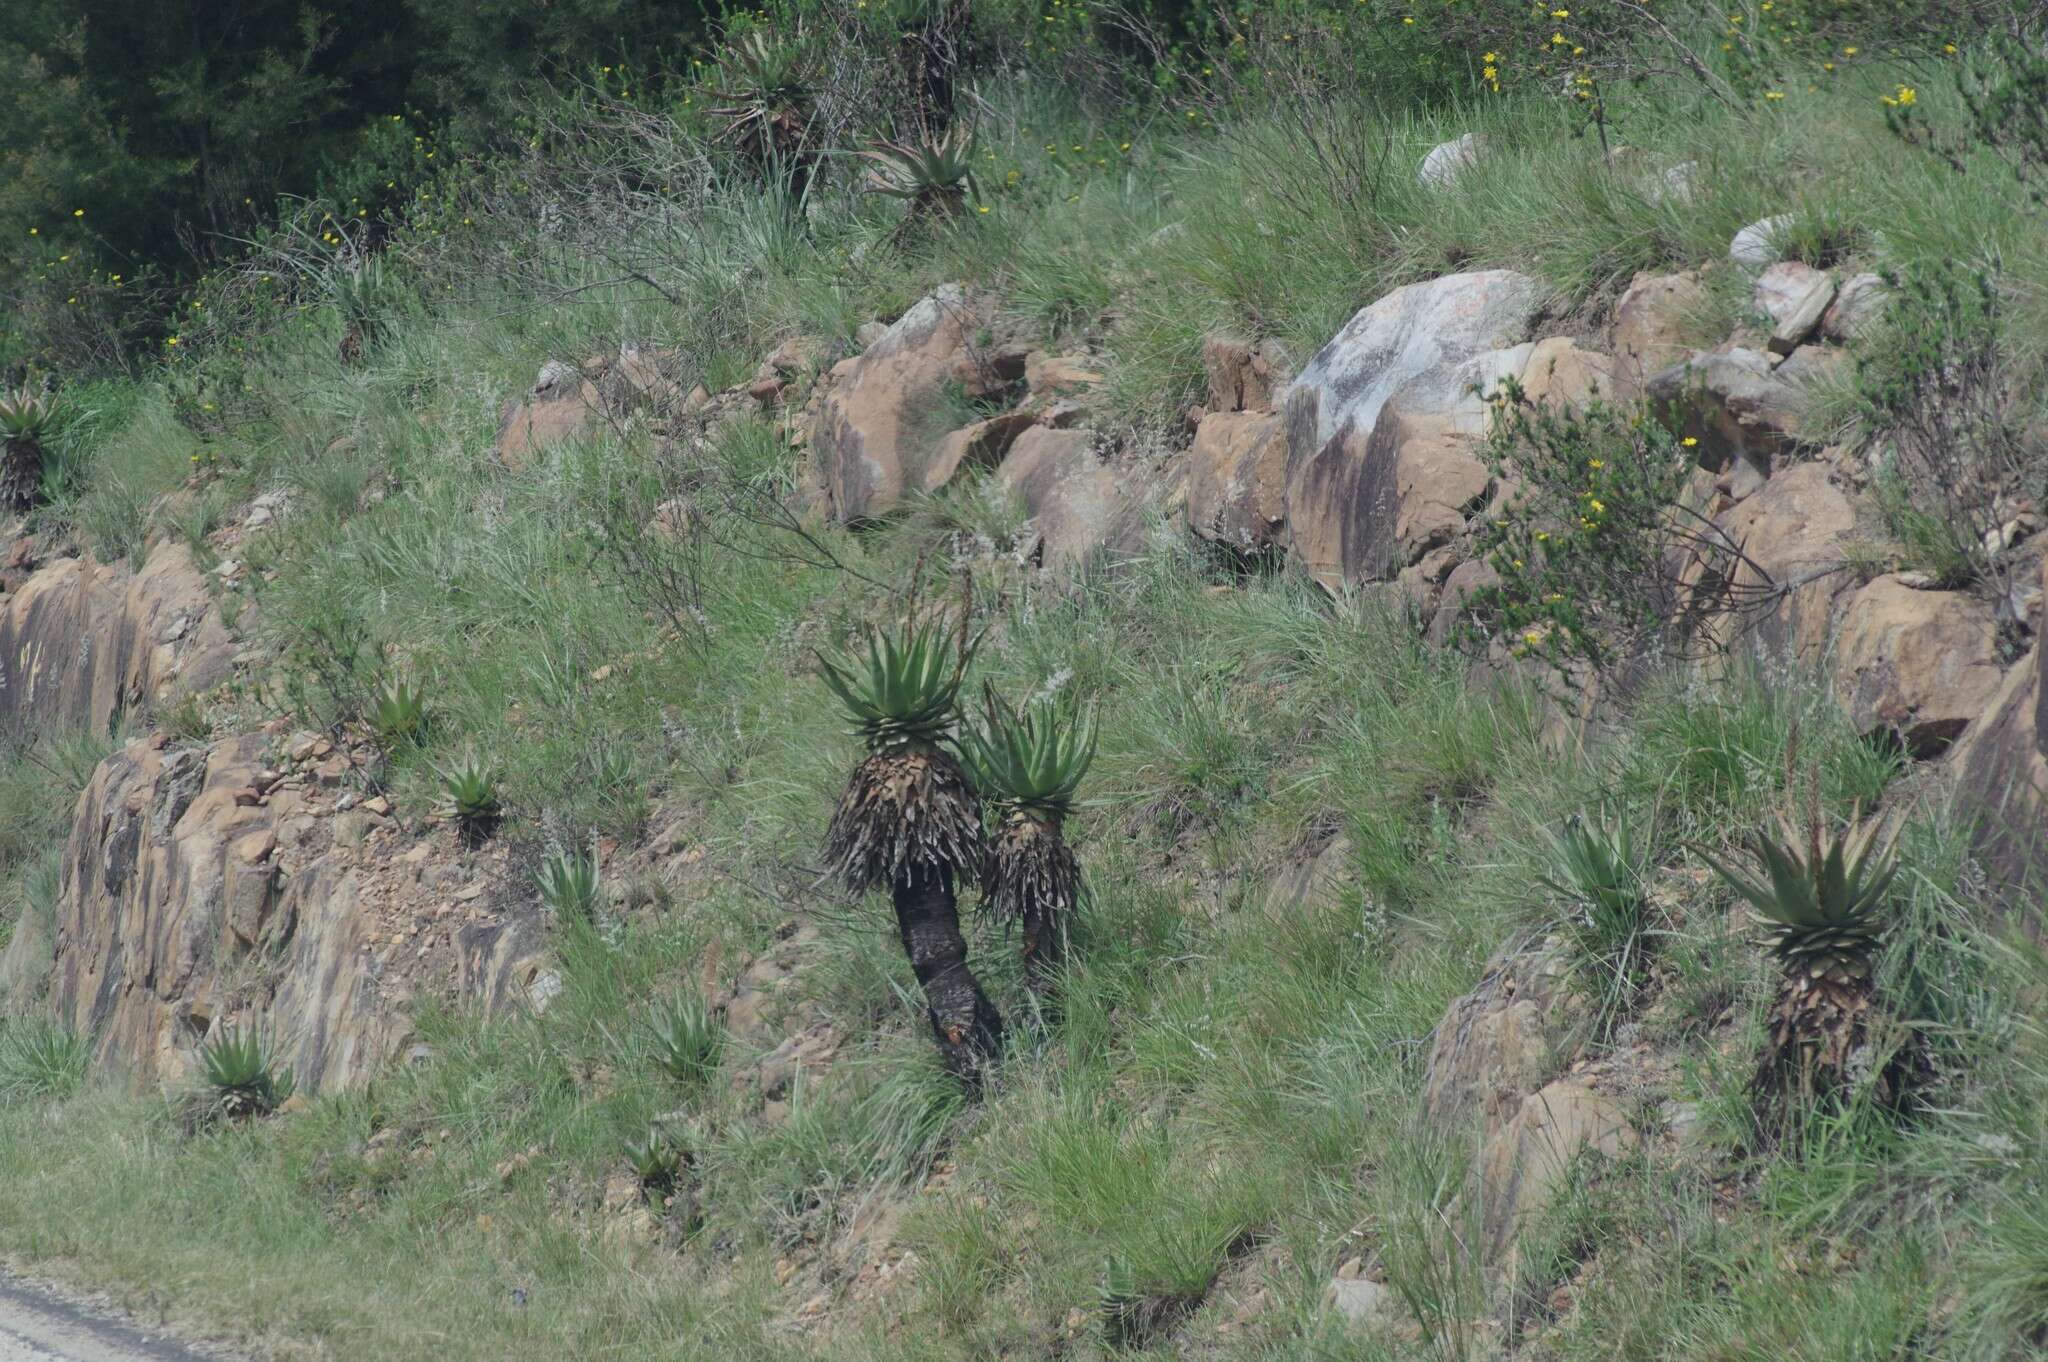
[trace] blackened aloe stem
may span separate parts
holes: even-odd
[[[952,873],[945,868],[913,863],[891,889],[902,944],[928,1002],[928,1018],[947,1068],[968,1082],[978,1084],[985,1069],[1001,1050],[1003,1019],[968,967],[966,943],[960,927]]]

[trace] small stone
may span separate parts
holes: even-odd
[[[1463,172],[1476,164],[1480,153],[1480,145],[1475,134],[1467,133],[1457,138],[1437,145],[1426,155],[1418,171],[1418,180],[1425,188],[1444,189],[1453,185]]]
[[[1394,1312],[1398,1299],[1395,1292],[1386,1285],[1361,1278],[1349,1279],[1339,1277],[1326,1286],[1323,1298],[1324,1309],[1354,1326],[1367,1325],[1386,1318]]]
[[[362,807],[364,811],[379,817],[388,817],[393,809],[388,797],[378,795],[363,802]]]
[[[300,733],[294,735],[286,749],[289,759],[295,763],[302,763],[312,758],[315,754],[315,749],[321,740],[317,735],[309,733]]]
[[[1796,220],[1790,215],[1778,215],[1757,221],[1741,229],[1732,239],[1729,250],[1730,258],[1741,264],[1761,268],[1781,259],[1783,254],[1780,240]]]

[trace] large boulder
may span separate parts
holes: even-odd
[[[1188,522],[1193,533],[1245,553],[1258,553],[1276,547],[1284,530],[1287,450],[1282,418],[1269,412],[1224,410],[1207,415],[1200,423],[1188,455]]]
[[[1977,850],[1995,884],[2001,886],[2015,905],[2026,907],[2033,915],[2029,925],[2036,934],[2042,932],[2041,905],[2048,902],[2048,648],[2037,641],[2030,653],[2011,669],[1981,716],[1967,728],[1948,756],[1959,807],[1975,822]]]
[[[1043,567],[1074,568],[1103,555],[1135,554],[1145,546],[1148,512],[1184,490],[1185,465],[1177,462],[1165,471],[1141,462],[1110,461],[1097,453],[1092,431],[1033,426],[1017,438],[997,471],[997,479],[1028,515]]]
[[[125,712],[164,706],[184,694],[208,689],[230,675],[235,648],[222,622],[207,581],[181,542],[156,545],[138,573],[88,557],[59,560],[30,575],[17,591],[0,598],[0,732],[34,732],[62,726],[86,726],[103,733]]]
[[[94,1038],[100,1058],[126,1070],[138,1084],[174,1085],[193,1070],[200,1045],[229,1025],[258,1025],[309,1091],[355,1085],[402,1050],[410,1035],[410,1007],[422,993],[462,1001],[465,978],[488,990],[466,997],[491,1009],[501,993],[529,981],[539,933],[509,926],[481,960],[459,965],[456,935],[468,926],[506,921],[507,914],[484,909],[476,891],[444,896],[401,872],[426,860],[393,856],[396,827],[376,813],[336,810],[339,797],[320,778],[268,769],[266,736],[254,733],[201,749],[168,751],[155,740],[135,743],[102,761],[79,802],[61,868],[48,997],[58,1016]]]
[[[995,314],[992,301],[950,284],[915,305],[862,353],[835,366],[810,434],[811,458],[821,481],[827,515],[844,523],[881,516],[896,507],[908,493],[944,484],[932,475],[942,441],[955,427],[945,416],[949,387],[971,397],[994,394],[1024,378],[1024,355],[994,352],[985,342]]]
[[[1331,586],[1390,577],[1429,549],[1454,519],[1458,524],[1485,492],[1488,475],[1472,441],[1485,430],[1487,408],[1473,390],[1491,388],[1503,374],[1521,374],[1531,350],[1519,346],[1539,311],[1543,289],[1534,279],[1511,271],[1497,270],[1450,276],[1401,288],[1362,310],[1314,357],[1288,389],[1284,403],[1287,450],[1286,531],[1288,549],[1315,578]]]
[[[1995,621],[1990,607],[1964,593],[1915,590],[1893,575],[1873,580],[1850,596],[1839,626],[1834,669],[1835,692],[1861,733],[1893,732],[1913,756],[1925,758],[1941,752],[1990,706],[2003,681]]]

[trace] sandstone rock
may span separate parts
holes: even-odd
[[[1821,320],[1821,334],[1828,340],[1845,343],[1865,338],[1881,324],[1886,305],[1886,292],[1881,275],[1864,271],[1853,276],[1843,284]]]
[[[1783,258],[1783,239],[1796,220],[1792,215],[1779,215],[1762,219],[1743,228],[1731,240],[1729,257],[1737,263],[1760,269]]]
[[[1513,1119],[1484,1145],[1479,1173],[1481,1215],[1488,1261],[1507,1262],[1519,1232],[1548,1206],[1573,1159],[1588,1149],[1611,1157],[1639,1143],[1625,1111],[1615,1100],[1572,1077],[1553,1082],[1523,1099]]]
[[[920,490],[934,492],[945,486],[963,468],[991,468],[1000,463],[1018,436],[1035,424],[1035,418],[1031,412],[1017,411],[1002,414],[949,433],[940,440],[922,471]]]
[[[502,410],[494,448],[500,461],[512,470],[522,468],[540,453],[582,433],[603,408],[603,399],[597,385],[582,377],[580,370],[559,361],[548,361],[526,399],[509,403]]]
[[[1288,368],[1284,350],[1276,340],[1266,339],[1254,343],[1229,334],[1215,333],[1203,339],[1202,360],[1207,379],[1206,408],[1213,413],[1274,411],[1276,397],[1284,390]]]
[[[1103,382],[1103,374],[1084,356],[1052,355],[1034,351],[1025,362],[1025,382],[1028,395],[1034,400],[1046,402],[1065,396],[1084,394]]]
[[[826,515],[843,522],[871,518],[892,510],[908,492],[937,486],[927,475],[940,442],[951,426],[932,428],[949,384],[958,384],[972,396],[1000,391],[1004,383],[1022,376],[1021,355],[1014,374],[1005,375],[1006,364],[983,344],[983,335],[993,322],[993,304],[949,285],[914,306],[861,355],[837,364],[810,435],[811,458],[822,480]]]
[[[1757,493],[1716,518],[1717,525],[1751,562],[1737,568],[1732,587],[1737,596],[1752,595],[1767,582],[1788,589],[1757,619],[1731,622],[1754,628],[1754,638],[1769,652],[1792,657],[1810,666],[1818,663],[1826,653],[1837,600],[1854,584],[1843,569],[1856,527],[1855,512],[1846,496],[1830,481],[1826,465],[1802,462],[1769,479]]]
[[[1626,395],[1639,392],[1646,378],[1688,358],[1692,349],[1684,342],[1690,331],[1690,316],[1704,305],[1708,294],[1694,274],[1653,275],[1639,272],[1618,302],[1610,332],[1612,349],[1617,361],[1617,375]]]
[[[1742,347],[1700,355],[1658,373],[1647,383],[1647,396],[1676,426],[1677,435],[1698,440],[1696,452],[1700,467],[1719,473],[1737,459],[1750,463],[1758,473],[1768,477],[1775,462],[1800,445],[1802,396],[1795,385],[1776,373],[1769,355]]]
[[[1219,411],[1204,418],[1188,453],[1188,522],[1193,533],[1249,554],[1276,547],[1284,531],[1287,449],[1282,419],[1268,411]]]
[[[2011,905],[2028,912],[2027,927],[2037,936],[2043,931],[2042,904],[2048,903],[2048,647],[2037,641],[2030,653],[2008,671],[1998,691],[1952,749],[1947,761],[1960,809],[1975,823],[1974,844],[1987,872]]]
[[[1457,138],[1437,145],[1427,153],[1418,170],[1418,181],[1426,188],[1442,190],[1452,186],[1464,172],[1477,164],[1482,149],[1475,134],[1467,133]]]
[[[1788,355],[1814,333],[1835,294],[1833,280],[1824,272],[1798,261],[1781,261],[1765,268],[1756,281],[1754,299],[1757,308],[1771,319],[1773,326],[1769,341],[1771,353]]]
[[[169,705],[182,696],[212,687],[229,676],[235,651],[215,607],[206,580],[182,543],[163,543],[152,550],[139,572],[101,564],[90,557],[56,560],[33,574],[0,603],[0,731],[34,732],[62,726],[80,726],[104,733],[120,713]]]
[[[190,1071],[198,1048],[223,1017],[254,1023],[276,1038],[281,1057],[308,1092],[361,1082],[410,1036],[409,985],[386,973],[376,960],[374,917],[364,909],[365,882],[361,868],[305,839],[286,839],[275,808],[244,805],[234,797],[259,777],[266,738],[254,734],[178,753],[136,742],[101,763],[82,798],[64,857],[48,986],[51,1005],[62,1019],[95,1037],[98,1056],[127,1070],[138,1083],[174,1083]],[[280,861],[287,846],[296,847],[288,869]],[[490,1007],[490,994],[475,993],[470,999]]]
[[[1143,465],[1113,464],[1095,454],[1093,433],[1083,430],[1056,430],[1036,425],[1019,436],[998,470],[998,479],[1024,509],[1038,538],[1041,563],[1048,568],[1074,568],[1102,554],[1133,554],[1144,547],[1148,507],[1164,504],[1186,488],[1173,480],[1186,477],[1181,463],[1164,473]]]
[[[1836,648],[1835,687],[1838,698],[1861,732],[1895,731],[1911,755],[1924,758],[1942,751],[1991,705],[2003,682],[1991,609],[1963,592],[1917,591],[1889,577],[1879,577],[1851,596],[1841,622]]]
[[[1487,409],[1471,391],[1475,384],[1489,387],[1502,371],[1520,373],[1530,351],[1504,355],[1489,353],[1522,339],[1535,315],[1542,293],[1536,281],[1507,270],[1451,276],[1399,289],[1359,312],[1312,360],[1288,389],[1285,400],[1288,478],[1285,510],[1289,551],[1326,586],[1388,577],[1427,550],[1467,503],[1485,492],[1486,469],[1468,442],[1485,429]]]
[[[1610,356],[1581,348],[1574,339],[1551,337],[1535,342],[1520,361],[1519,383],[1527,400],[1556,408],[1582,408],[1594,395],[1611,396],[1615,390],[1617,365]]]

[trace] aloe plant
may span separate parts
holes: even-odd
[[[852,771],[827,830],[826,857],[850,891],[889,890],[903,946],[925,995],[934,1038],[949,1068],[974,1083],[1001,1046],[1002,1019],[969,968],[957,910],[956,882],[975,879],[981,866],[983,840],[978,800],[950,746],[958,715],[958,698],[972,646],[963,633],[938,623],[871,631],[863,659],[820,659],[823,681],[845,708],[869,754]]]
[[[974,174],[975,139],[972,131],[958,126],[937,140],[926,139],[914,144],[878,140],[860,154],[877,165],[867,186],[870,192],[908,200],[914,215],[952,216],[962,211],[969,193],[980,193]]]
[[[600,885],[597,865],[593,858],[578,851],[571,850],[548,856],[533,875],[544,904],[561,918],[588,919],[597,905]]]
[[[1886,929],[1881,909],[1899,871],[1893,843],[1878,820],[1863,821],[1853,813],[1847,827],[1829,827],[1820,815],[1816,793],[1803,819],[1781,812],[1775,832],[1760,828],[1746,840],[1755,870],[1738,869],[1702,847],[1698,852],[1710,867],[1769,923],[1767,943],[1782,973],[1753,1087],[1772,1106],[1787,1098],[1805,1100],[1847,1089],[1859,1064],[1878,1005],[1873,967]],[[1902,1096],[1922,1056],[1911,1045],[1890,1057],[1877,1074],[1879,1097],[1889,1102]]]
[[[501,807],[494,778],[488,766],[471,751],[452,766],[440,772],[443,795],[441,813],[458,821],[466,838],[475,841],[487,836],[496,823]]]
[[[44,498],[43,487],[45,459],[44,440],[53,427],[58,410],[57,398],[25,385],[10,395],[0,395],[0,512],[22,513],[35,508]]]
[[[426,724],[425,699],[423,690],[419,685],[403,678],[393,678],[380,686],[369,716],[371,725],[378,735],[388,743],[416,741],[424,732]]]
[[[991,687],[985,690],[982,722],[963,733],[962,749],[973,784],[993,805],[1000,826],[990,841],[982,875],[986,904],[999,919],[1020,924],[1026,984],[1040,1000],[1049,994],[1063,954],[1068,924],[1080,898],[1081,874],[1078,859],[1064,838],[1064,825],[1096,750],[1097,728],[1093,716],[1047,703],[1020,710],[1005,703]]]
[[[212,1110],[226,1117],[240,1119],[273,1113],[289,1099],[296,1087],[292,1070],[277,1067],[272,1046],[260,1028],[227,1028],[201,1048],[202,1077],[211,1097]]]

